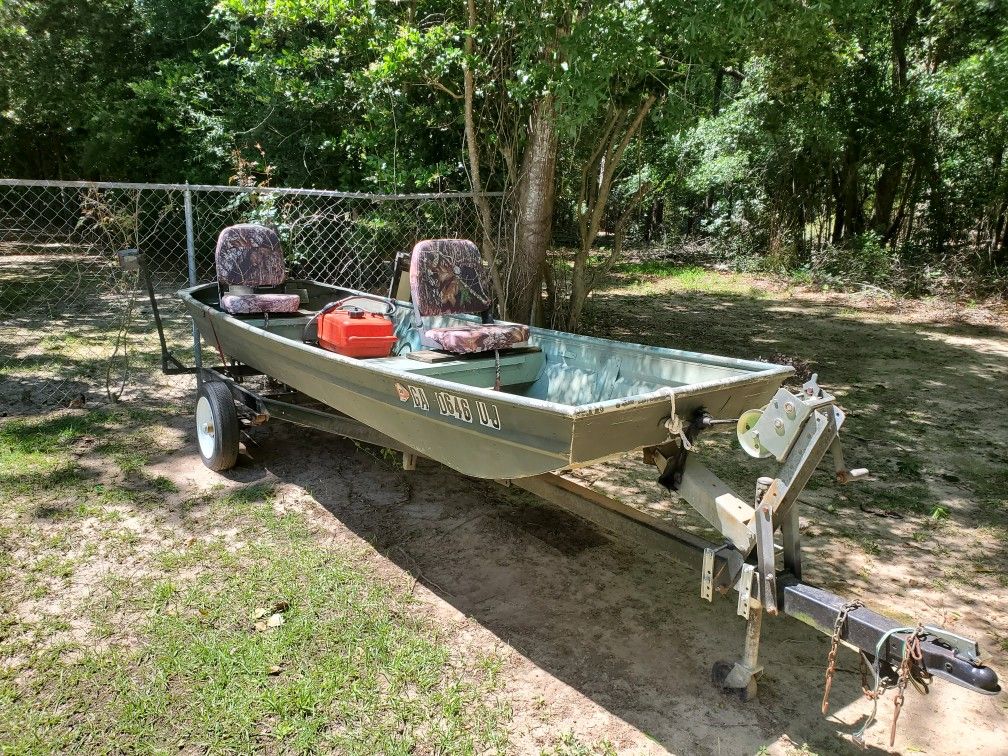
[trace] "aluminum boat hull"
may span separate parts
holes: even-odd
[[[253,368],[447,466],[474,477],[500,479],[522,478],[582,465],[667,440],[666,422],[673,412],[687,421],[700,406],[718,419],[735,418],[748,408],[763,407],[793,370],[786,366],[630,344],[533,328],[528,344],[542,351],[502,357],[503,391],[495,391],[486,366],[460,361],[432,367],[406,356],[372,359],[346,357],[300,341],[303,319],[235,317],[217,308],[217,284],[206,284],[178,292],[210,353],[218,352]],[[288,289],[309,293],[309,310],[336,298],[336,289],[312,282],[289,282]],[[418,346],[407,303],[400,303],[396,327],[405,345]]]

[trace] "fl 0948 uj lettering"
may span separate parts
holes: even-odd
[[[496,405],[479,400],[472,400],[443,391],[436,391],[434,395],[439,414],[467,423],[474,423],[475,419],[483,426],[500,431],[501,425],[499,412]],[[412,402],[415,409],[427,412],[431,411],[431,405],[423,388],[411,385],[395,383],[396,391],[399,398],[403,403]],[[475,416],[473,410],[475,404]]]

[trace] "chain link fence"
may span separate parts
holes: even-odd
[[[386,291],[393,258],[422,238],[455,237],[479,239],[479,223],[470,194],[374,195],[299,189],[4,180],[0,182],[0,413],[26,413],[64,405],[117,400],[123,392],[162,382],[158,345],[149,303],[136,274],[119,269],[117,252],[135,247],[143,253],[152,280],[170,344],[181,354],[191,348],[190,323],[173,293],[190,282],[214,279],[214,246],[220,229],[238,222],[258,222],[276,227],[283,243],[290,277],[314,279],[362,290]]]

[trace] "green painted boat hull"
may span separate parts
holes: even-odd
[[[395,316],[401,356],[373,359],[349,358],[300,341],[307,317],[234,317],[217,309],[217,284],[207,284],[179,292],[210,352],[219,351],[371,427],[430,458],[473,477],[502,479],[520,478],[585,464],[667,440],[665,424],[673,412],[686,420],[701,406],[717,419],[735,418],[747,409],[764,406],[792,370],[784,366],[624,343],[532,328],[529,344],[542,350],[501,353],[502,391],[494,391],[493,357],[427,363],[405,356],[420,347],[409,304],[402,302]],[[346,295],[342,291],[313,282],[289,282],[286,289],[308,292],[308,311]],[[427,324],[439,325],[470,318],[461,316]]]

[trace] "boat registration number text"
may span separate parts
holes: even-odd
[[[447,416],[466,423],[473,423],[476,419],[483,426],[496,430],[501,428],[500,416],[496,405],[479,400],[472,400],[443,391],[433,392],[437,409],[440,415]],[[431,412],[431,405],[424,388],[396,382],[395,387],[399,400],[404,403],[412,403],[414,408],[426,412]]]

